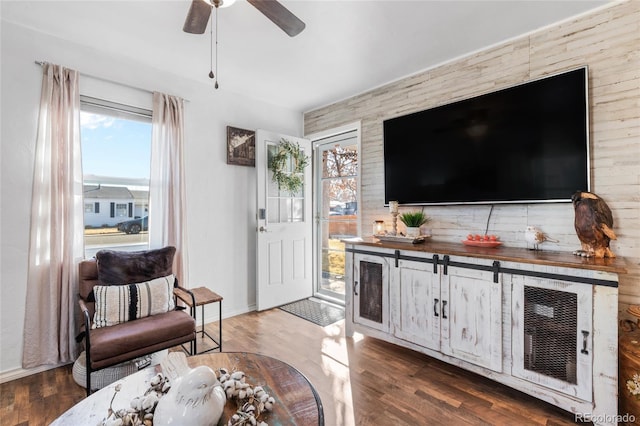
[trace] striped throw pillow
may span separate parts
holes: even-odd
[[[98,285],[94,286],[95,302],[95,313],[92,328],[97,328],[115,325],[121,323],[170,311],[175,308],[173,292],[175,278],[172,274],[167,276],[158,278],[145,282],[132,284],[104,286]]]

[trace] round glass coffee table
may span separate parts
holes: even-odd
[[[263,413],[259,419],[271,425],[291,424],[301,426],[324,426],[323,408],[319,395],[309,380],[296,369],[288,364],[274,358],[259,354],[242,352],[225,352],[223,353],[212,353],[188,357],[187,361],[190,367],[205,365],[213,369],[224,368],[246,372],[246,382],[254,386],[262,386],[276,401],[272,412]],[[68,410],[51,424],[56,426],[85,424],[90,425],[97,425],[107,417],[110,403],[114,410],[129,407],[129,403],[134,397],[142,395],[148,388],[150,379],[162,369],[159,365],[154,367],[149,367],[122,379],[92,394]],[[221,419],[218,425],[226,425],[228,420],[237,410],[236,403],[228,401]],[[114,396],[116,385],[121,385],[121,390]]]

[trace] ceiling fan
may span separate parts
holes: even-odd
[[[298,35],[305,27],[305,23],[297,17],[280,3],[275,0],[246,0],[291,37]],[[211,13],[213,7],[217,8],[225,5],[230,5],[235,0],[193,0],[189,10],[183,27],[183,31],[194,34],[202,34],[205,32]]]

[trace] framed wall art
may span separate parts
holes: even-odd
[[[246,166],[255,166],[255,131],[242,129],[230,126],[227,126],[227,164],[241,165]]]

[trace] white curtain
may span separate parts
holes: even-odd
[[[184,162],[183,148],[184,142],[184,101],[180,98],[160,93],[154,92],[153,99],[151,165],[149,203],[149,236],[151,248],[158,248],[170,245],[177,247],[173,270],[181,285],[188,286],[188,259],[187,255]]]
[[[77,331],[76,322],[78,283],[78,264],[83,256],[83,198],[80,132],[80,105],[77,72],[52,64],[44,64],[42,86],[35,155],[35,163],[32,199],[28,275],[23,344],[23,368],[30,368],[46,364],[56,364],[74,361],[78,349],[74,337]]]

